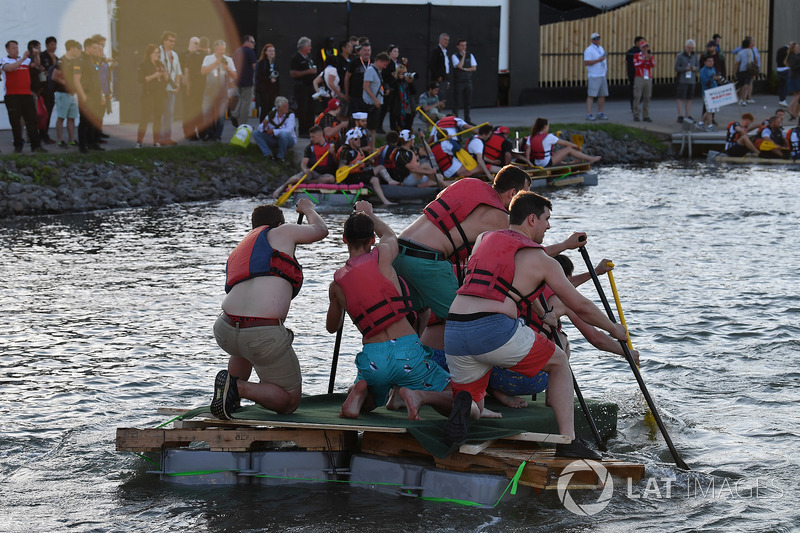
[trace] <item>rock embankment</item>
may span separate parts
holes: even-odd
[[[283,168],[226,155],[214,161],[200,161],[191,164],[153,161],[151,168],[145,169],[106,162],[97,164],[79,163],[66,165],[62,162],[46,161],[34,166],[18,166],[15,160],[0,161],[0,219],[14,216],[79,212],[115,208],[164,205],[179,202],[214,200],[240,196],[251,196],[271,192],[282,175]]]
[[[234,154],[220,157],[212,161],[151,161],[148,165],[132,166],[108,161],[97,163],[28,159],[24,165],[13,158],[0,161],[0,218],[24,215],[54,214],[129,207],[156,206],[180,202],[217,200],[234,197],[263,195],[272,191],[287,174],[296,170],[269,164],[259,158],[238,157]],[[618,139],[603,131],[567,131],[560,136],[568,139],[574,134],[583,134],[585,142],[583,150],[590,155],[602,155],[602,164],[636,164],[658,162],[669,156],[663,151],[634,137]]]

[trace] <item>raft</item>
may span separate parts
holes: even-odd
[[[742,164],[756,164],[773,165],[792,166],[800,164],[800,161],[792,159],[763,158],[753,155],[748,155],[741,157],[731,157],[722,152],[710,150],[707,156],[707,162],[721,164],[721,163]]]
[[[362,183],[350,185],[346,184],[302,184],[294,190],[295,197],[302,195],[309,198],[316,204],[323,202],[329,205],[342,204],[353,204],[360,199],[366,199],[372,201],[378,201],[377,197],[371,189]],[[415,187],[382,185],[382,190],[389,201],[400,203],[427,203],[435,198],[439,190],[433,187],[423,188]]]
[[[552,410],[544,405],[543,397],[518,410],[487,401],[487,407],[504,413],[502,419],[481,419],[472,423],[466,442],[453,454],[443,443],[445,418],[426,405],[420,411],[421,420],[409,421],[405,409],[394,411],[380,408],[351,420],[337,417],[347,394],[341,393],[304,397],[296,413],[281,416],[255,405],[237,409],[232,420],[219,420],[210,415],[208,406],[195,409],[159,409],[158,414],[174,417],[169,423],[152,429],[118,428],[116,434],[116,451],[144,453],[159,467],[148,472],[166,482],[187,485],[269,485],[338,483],[406,497],[452,501],[489,507],[513,498],[528,498],[539,491],[556,489],[563,469],[575,470],[575,459],[555,457],[553,445],[569,440],[558,433]],[[618,408],[614,403],[588,401],[589,409],[604,440],[615,436]],[[605,457],[600,463],[609,474],[637,482],[644,477],[644,465]],[[597,489],[608,482],[590,467],[569,472],[568,489]],[[592,434],[577,403],[574,422],[577,436],[590,440]]]
[[[525,165],[515,163],[515,165],[524,170],[531,177],[531,184],[530,189],[553,188],[557,188],[569,186],[594,186],[598,184],[598,172],[591,169],[590,163],[579,163],[549,167],[537,168],[532,168]],[[486,176],[475,176],[485,181],[489,181]]]

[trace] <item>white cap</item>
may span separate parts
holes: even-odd
[[[593,40],[597,38],[600,38],[600,34],[596,32],[595,32],[591,34],[591,40]]]
[[[353,118],[353,119],[360,120],[365,120],[368,118],[368,114],[365,112],[357,112],[352,114]]]
[[[399,136],[403,141],[409,141],[414,139],[415,137],[411,131],[407,129],[403,129],[405,130],[400,131]]]
[[[346,141],[348,142],[352,139],[360,139],[362,136],[361,132],[359,128],[356,128],[349,130],[346,135]]]

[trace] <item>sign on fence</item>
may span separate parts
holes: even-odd
[[[725,105],[734,104],[738,104],[738,97],[733,82],[725,85],[705,90],[703,94],[706,107],[709,112],[717,112],[719,108]]]

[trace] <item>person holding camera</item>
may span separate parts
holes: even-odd
[[[156,44],[148,44],[145,50],[144,59],[138,69],[137,78],[142,87],[140,111],[140,119],[138,127],[136,147],[141,149],[148,123],[152,121],[153,146],[160,146],[161,132],[161,119],[166,101],[165,87],[169,76],[163,64],[160,60],[160,51]]]
[[[640,122],[640,112],[643,112],[643,121],[648,122],[652,122],[649,112],[649,106],[652,95],[652,79],[654,64],[654,58],[650,52],[649,43],[644,41],[639,44],[640,52],[634,56],[635,77],[634,84],[633,121]]]
[[[32,152],[47,152],[41,146],[37,126],[36,128],[37,115],[34,101],[31,96],[31,87],[30,68],[32,61],[31,52],[27,50],[20,56],[18,42],[10,39],[6,44],[7,56],[0,61],[0,67],[5,75],[6,96],[5,101],[7,111],[12,130],[15,153],[21,153],[24,145],[21,122],[23,119],[31,142]]]
[[[275,46],[271,43],[267,43],[263,48],[258,62],[257,62],[255,74],[255,84],[256,100],[259,110],[259,121],[263,122],[264,118],[270,112],[279,93],[279,73],[275,59],[276,53]]]

